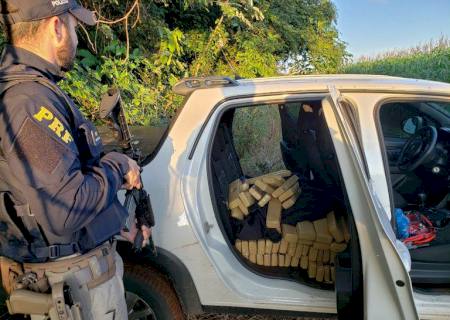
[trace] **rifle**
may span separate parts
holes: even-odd
[[[115,134],[122,152],[134,160],[140,165],[142,161],[142,153],[133,140],[126,118],[121,99],[120,91],[112,87],[103,97],[100,106],[100,118],[106,121]],[[127,232],[131,229],[132,225],[136,223],[138,232],[133,245],[134,249],[138,251],[142,249],[143,245],[143,236],[141,228],[144,225],[150,228],[155,225],[155,221],[150,199],[150,197],[143,187],[142,178],[141,180],[142,188],[139,190],[135,188],[126,192],[124,206],[128,210],[129,214],[126,224]],[[152,251],[156,256],[156,249],[154,245],[152,237],[150,237],[149,244]]]

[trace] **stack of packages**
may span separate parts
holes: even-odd
[[[298,182],[298,178],[289,171],[285,170],[246,180],[236,180],[229,185],[229,207],[233,218],[243,220],[249,213],[249,208],[256,203],[261,207],[268,205],[266,224],[267,228],[278,230],[282,235],[282,241],[273,243],[270,239],[248,240],[237,239],[235,245],[237,250],[249,261],[258,265],[274,267],[292,267],[307,270],[309,278],[314,279],[319,282],[334,283],[335,276],[334,265],[336,254],[345,250],[350,239],[350,234],[348,230],[346,221],[341,217],[337,219],[333,211],[328,213],[327,217],[313,221],[303,221],[294,226],[281,223],[282,210],[291,208],[297,200],[301,192]]]
[[[228,206],[231,211],[231,216],[236,219],[243,220],[249,213],[249,207],[257,203],[261,208],[269,204],[269,211],[272,205],[279,206],[281,215],[281,208],[288,209],[294,205],[301,192],[298,182],[298,177],[294,175],[288,170],[283,170],[276,172],[258,177],[245,180],[239,179],[235,180],[229,185]],[[277,230],[281,233],[279,224]]]
[[[336,254],[345,250],[350,239],[350,234],[348,230],[346,221],[342,218],[336,219],[334,212],[330,212],[326,218],[313,221],[303,221],[294,226],[284,224],[281,226],[282,230],[282,239],[278,244],[267,239],[253,240],[246,241],[237,239],[235,244],[236,248],[245,258],[258,265],[274,267],[292,267],[307,270],[308,277],[319,282],[330,283],[334,283],[335,279],[335,272],[334,267]]]
[[[300,259],[300,268],[307,270],[309,278],[315,278],[317,282],[333,283],[335,279],[335,272],[334,267],[336,254],[342,252],[347,248],[347,244],[350,239],[350,234],[347,226],[347,222],[342,217],[336,219],[334,212],[329,212],[326,218],[316,220],[312,222],[308,221],[299,222],[296,227],[298,238],[297,246],[302,246],[302,255]]]

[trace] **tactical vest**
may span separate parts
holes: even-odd
[[[42,230],[20,190],[20,186],[12,176],[8,177],[8,164],[0,147],[0,171],[7,176],[0,176],[0,255],[5,256],[19,262],[41,262],[81,252],[82,253],[92,249],[115,235],[120,228],[121,222],[117,221],[124,217],[115,215],[111,212],[103,214],[101,221],[110,221],[114,224],[108,229],[104,224],[94,221],[75,235],[68,235],[67,239],[72,239],[71,243],[49,245],[49,234]],[[69,122],[72,129],[77,128],[76,118],[69,99],[59,87],[41,75],[24,72],[15,72],[13,73],[0,73],[0,99],[9,88],[24,82],[36,82],[46,87],[60,97],[69,115]]]

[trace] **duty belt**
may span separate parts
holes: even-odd
[[[85,283],[89,289],[97,286],[109,280],[114,276],[116,271],[115,258],[115,243],[112,245],[108,242],[85,254],[61,260],[43,263],[23,263],[23,269],[25,274],[35,274],[37,277],[37,282],[40,279],[45,278],[47,273],[54,273],[52,274],[71,272],[85,273],[88,276],[84,277],[87,281]]]
[[[72,255],[77,253],[81,253],[82,251],[78,243],[74,242],[75,243],[61,245],[61,244],[57,245],[53,245],[46,247],[36,247],[32,246],[32,250],[35,255],[37,259],[49,259],[53,260],[64,257]]]

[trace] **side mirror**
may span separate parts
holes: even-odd
[[[406,133],[410,135],[416,134],[415,133],[416,131],[423,127],[423,122],[424,124],[423,118],[418,116],[414,116],[414,117],[407,118],[407,119],[403,121],[402,126],[402,130]]]
[[[100,104],[100,108],[99,113],[100,119],[105,120],[116,133],[119,141],[124,145],[129,145],[131,141],[131,136],[126,119],[124,111],[122,105],[120,91],[115,88],[110,88],[103,96]]]
[[[114,115],[118,114],[120,110],[121,98],[119,89],[111,88],[102,96],[102,100],[101,100],[99,113],[100,119],[105,120],[109,118],[114,117]]]

